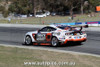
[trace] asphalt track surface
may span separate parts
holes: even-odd
[[[95,54],[100,55],[100,32],[88,31],[87,32],[88,36],[87,41],[81,44],[67,44],[64,46],[55,47],[47,46],[30,46],[33,47],[41,47],[55,49],[63,50],[68,51],[72,51],[81,52]],[[37,30],[37,28],[22,28],[8,27],[0,27],[0,44],[13,45],[26,46],[24,45],[23,44],[24,40],[24,36],[26,32]]]

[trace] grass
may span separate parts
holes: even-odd
[[[8,47],[0,46],[0,67],[100,67],[100,57],[89,56],[87,55],[82,55],[67,53],[56,52],[43,50],[29,49],[22,48],[12,47]],[[46,65],[48,66],[44,65],[39,65],[41,66],[37,65],[25,65],[24,62],[44,62],[42,61],[53,62],[75,62],[75,64],[73,65],[68,65],[70,64],[64,65]]]
[[[70,20],[69,17],[71,16],[50,16],[42,18],[28,17],[30,18],[22,19],[18,18],[20,19],[16,18],[17,19],[12,19],[10,23],[13,24],[17,24],[15,23],[20,24],[41,24],[39,25],[43,24],[44,21],[44,24],[57,23],[63,23],[72,22],[76,22],[78,19],[78,22],[82,22],[91,21],[100,21],[100,17],[99,13],[94,14],[97,16],[93,17],[87,17],[89,16],[85,14],[83,15],[75,15],[74,20]],[[7,19],[0,19],[0,23],[9,23]]]

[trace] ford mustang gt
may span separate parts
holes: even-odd
[[[43,27],[43,28],[36,31],[29,32],[28,31],[25,35],[24,41],[26,45],[32,45],[30,44],[37,45],[50,45],[54,46],[63,45],[69,42],[77,42],[81,43],[86,41],[87,39],[87,35],[82,29],[83,27],[87,27],[85,26],[75,27],[64,25],[48,25],[50,26]]]

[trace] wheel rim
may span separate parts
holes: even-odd
[[[55,46],[56,46],[58,42],[57,38],[53,38],[52,41],[52,45]]]
[[[28,35],[25,39],[26,44],[31,44],[31,39]]]

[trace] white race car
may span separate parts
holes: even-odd
[[[82,31],[82,26],[78,27],[74,27],[63,25],[52,25],[44,27],[43,28],[39,30],[26,33],[24,40],[25,44],[28,45],[32,45],[30,44],[37,45],[49,45],[56,46],[66,44],[68,42],[80,42],[78,43],[85,42],[87,39],[87,34],[86,33]]]

